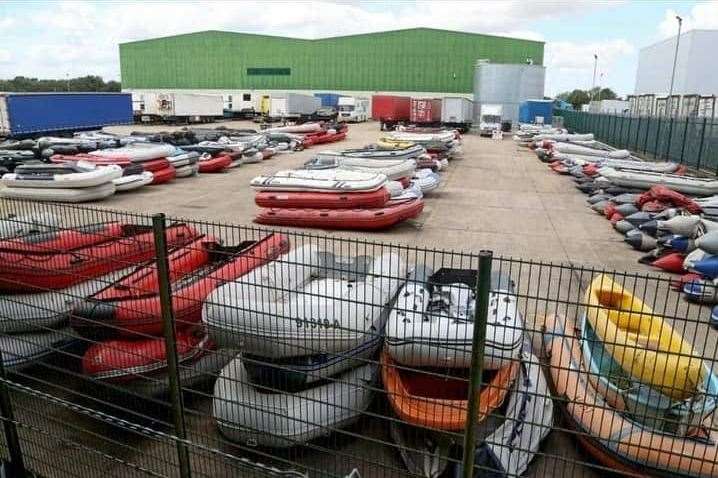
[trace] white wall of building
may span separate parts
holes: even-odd
[[[715,56],[715,51],[718,46],[718,30],[693,30],[682,34],[680,38],[673,92],[678,95],[718,95],[718,68]],[[635,94],[646,94],[667,95],[670,89],[671,74],[676,45],[676,36],[640,50],[636,77]]]

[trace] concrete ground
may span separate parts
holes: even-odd
[[[407,246],[471,252],[488,249],[502,259],[494,262],[494,268],[508,272],[516,282],[521,309],[535,347],[539,347],[541,318],[549,313],[563,313],[575,320],[581,311],[575,306],[583,300],[583,290],[597,270],[629,272],[624,278],[637,295],[667,317],[709,358],[715,355],[716,334],[706,326],[707,309],[684,303],[675,292],[668,293],[666,277],[636,262],[640,254],[631,250],[605,219],[586,207],[585,196],[574,188],[571,179],[554,174],[530,152],[508,140],[498,141],[467,134],[463,143],[464,155],[442,172],[443,185],[427,197],[425,209],[420,217],[387,231],[372,233],[326,231],[330,237],[350,237]],[[161,474],[176,474],[174,446],[86,418],[79,418],[69,410],[20,393],[14,395],[21,419],[37,422],[36,410],[41,410],[49,420],[35,425],[48,428],[55,439],[62,436],[62,460],[41,436],[22,429],[21,437],[33,443],[33,463],[54,476],[73,476],[73,463],[79,463],[88,473],[127,476],[125,461]],[[249,183],[254,176],[279,169],[297,168],[322,147],[275,157],[260,164],[246,165],[226,173],[200,176],[113,197],[96,205],[103,208],[142,213],[164,212],[168,215],[224,224],[250,225],[256,209]],[[356,466],[363,476],[403,476],[403,467],[396,450],[381,444],[391,441],[386,420],[366,418],[350,428],[348,436],[326,438],[311,447],[282,452],[252,453],[221,440],[211,419],[211,399],[207,395],[191,397],[186,405],[192,412],[188,424],[191,438],[235,456],[249,456],[265,462],[271,459],[295,461],[330,474],[348,473]],[[589,459],[580,449],[573,434],[563,431],[564,421],[557,417],[555,430],[544,443],[528,474],[535,476],[600,476],[603,470],[574,464]],[[72,389],[85,391],[86,383],[43,369],[26,374],[21,380],[71,401],[78,400]],[[199,476],[230,476],[239,474],[232,458],[213,455],[210,459],[196,449],[192,463]],[[339,149],[362,146],[376,140],[381,134],[375,122],[351,126],[348,139],[324,149]],[[128,419],[139,422],[138,413],[145,415],[141,422],[159,428],[170,416],[139,403],[122,405],[133,410]],[[369,414],[388,415],[386,404],[377,399]],[[108,128],[115,132],[168,129],[136,126]],[[110,414],[119,413],[111,405],[116,395],[102,395]],[[105,454],[90,453],[67,442],[84,444]],[[256,127],[247,122],[229,122],[227,127]],[[88,406],[98,406],[95,400],[81,399]],[[67,472],[57,471],[54,467],[67,467]]]

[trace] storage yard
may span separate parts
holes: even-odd
[[[543,42],[423,28],[309,40],[219,31],[207,31],[119,44],[123,93],[2,93],[0,99],[0,419],[3,430],[0,476],[128,476],[423,477],[644,475],[718,477],[718,179],[697,169],[716,160],[704,120],[699,147],[686,119],[676,162],[672,117],[663,161],[659,154],[660,122],[652,155],[647,154],[648,125],[642,154],[605,140],[605,130],[587,130],[591,114],[564,110],[566,103],[544,98]],[[636,146],[641,132],[641,117],[632,136],[632,117],[620,123],[619,140],[625,123]]]

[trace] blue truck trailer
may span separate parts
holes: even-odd
[[[519,121],[522,123],[535,123],[538,116],[542,119],[543,124],[552,124],[553,109],[554,107],[553,100],[533,99],[529,99],[519,105]]]
[[[129,124],[133,122],[131,93],[0,93],[0,137],[19,137],[42,134],[98,128],[110,125]]]
[[[332,93],[315,93],[314,96],[320,99],[322,107],[329,107],[338,108],[338,104],[339,98],[343,96],[343,95]]]

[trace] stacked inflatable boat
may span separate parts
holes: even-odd
[[[307,245],[293,250],[277,260],[215,290],[206,300],[202,315],[211,337],[223,347],[241,348],[241,353],[223,369],[215,385],[213,414],[223,435],[235,441],[274,447],[289,447],[328,434],[357,420],[371,404],[378,377],[376,361],[388,312],[386,307],[393,298],[405,277],[406,265],[396,254],[344,257],[312,245]]]
[[[468,387],[467,372],[470,367],[476,303],[474,293],[477,271],[443,268],[436,271],[418,265],[400,293],[386,325],[386,343],[382,358],[382,376],[389,401],[396,414],[408,424],[439,431],[464,431],[466,424]],[[484,361],[484,387],[481,393],[479,419],[483,420],[498,410],[508,398],[509,403],[504,422],[483,439],[476,452],[477,464],[491,467],[502,474],[513,476],[522,474],[552,425],[553,407],[538,360],[523,339],[523,323],[510,279],[495,274],[490,298]],[[403,444],[417,431],[393,424],[395,440]],[[435,375],[434,370],[450,370],[454,378]],[[428,456],[436,455],[436,450],[425,450]],[[424,443],[439,443],[435,438]],[[439,468],[447,466],[444,461]]]
[[[415,195],[405,195],[401,192],[393,198],[389,189],[390,185],[385,174],[338,169],[282,170],[271,175],[255,177],[250,184],[256,190],[255,202],[261,208],[254,221],[263,224],[331,229],[375,230],[388,228],[405,220],[417,217],[423,209],[423,200]]]

